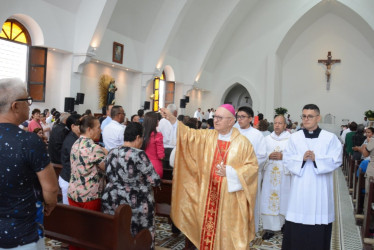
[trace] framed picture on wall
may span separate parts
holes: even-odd
[[[112,61],[117,63],[122,64],[123,62],[123,53],[124,45],[116,42],[113,42],[113,48]]]

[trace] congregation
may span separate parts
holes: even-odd
[[[103,114],[92,114],[89,109],[82,115],[75,113],[62,113],[53,108],[43,110],[33,109],[29,118],[29,108],[33,101],[19,79],[2,79],[0,83],[0,118],[0,160],[7,166],[0,169],[2,176],[0,198],[0,221],[4,229],[0,233],[0,247],[7,248],[33,244],[43,245],[42,221],[44,215],[48,217],[57,203],[57,194],[60,189],[63,204],[113,214],[119,205],[128,204],[132,209],[131,232],[134,237],[143,229],[148,229],[152,235],[154,249],[156,209],[153,188],[160,186],[162,179],[169,178],[173,180],[171,219],[176,232],[182,232],[196,248],[203,249],[247,249],[262,224],[263,240],[271,239],[278,230],[283,233],[282,249],[330,249],[332,224],[334,220],[333,171],[342,165],[343,145],[345,154],[353,156],[355,160],[363,160],[359,166],[369,177],[374,175],[374,143],[372,139],[374,129],[367,124],[350,123],[348,128],[343,127],[340,137],[319,127],[320,111],[318,105],[310,104],[300,107],[302,124],[292,121],[290,116],[275,115],[270,123],[259,113],[256,117],[251,107],[245,106],[235,108],[230,104],[223,104],[216,109],[210,108],[204,113],[199,107],[192,117],[178,114],[176,105],[170,104],[157,112],[140,109],[137,114],[125,114],[126,107],[110,104],[105,107]],[[164,175],[165,170],[173,172],[171,178]],[[18,169],[9,167],[14,164]]]

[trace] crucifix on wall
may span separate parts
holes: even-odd
[[[339,59],[332,59],[331,51],[329,51],[327,56],[327,60],[321,59],[318,60],[318,63],[323,63],[326,67],[326,72],[325,72],[327,79],[327,90],[329,90],[330,85],[331,67],[332,65],[336,63],[340,63],[342,61]]]

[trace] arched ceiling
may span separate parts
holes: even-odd
[[[144,0],[118,0],[116,6],[109,23],[107,28],[132,39],[145,44],[147,37],[151,31],[155,19],[158,13],[162,11],[161,8],[164,0],[154,0],[150,1]]]
[[[344,19],[351,24],[369,41],[372,46],[374,46],[374,32],[372,28],[358,13],[353,10],[343,3],[336,1],[322,1],[316,5],[303,15],[289,30],[280,44],[277,52],[282,60],[289,49],[292,45],[294,40],[309,26],[323,16],[329,13],[334,14]]]
[[[372,12],[374,5],[373,0],[360,0],[360,2],[348,0],[298,0],[296,5],[296,0],[285,0],[281,2],[254,0],[138,0],[106,0],[106,3],[116,4],[106,28],[135,42],[142,44],[144,49],[138,55],[140,61],[144,62],[135,70],[143,72],[152,72],[155,68],[160,66],[171,65],[175,71],[175,75],[178,81],[188,84],[192,84],[199,79],[201,72],[214,73],[219,63],[225,59],[223,51],[234,44],[241,46],[246,43],[250,44],[252,40],[241,41],[240,44],[233,40],[238,33],[246,32],[242,25],[251,20],[250,26],[262,26],[262,30],[272,30],[271,22],[257,21],[265,15],[270,19],[283,18],[283,20],[274,20],[285,24],[284,17],[293,21],[286,23],[283,42],[279,41],[278,54],[282,57],[287,51],[292,42],[304,28],[328,12],[331,12],[344,18],[355,26],[374,45],[373,27],[368,24],[374,24]],[[89,2],[96,5],[101,0],[41,0],[51,5],[79,15],[78,9]],[[291,14],[287,17],[276,14],[280,4]],[[253,33],[251,38],[255,39],[256,33]],[[365,17],[367,24],[361,16]],[[305,10],[301,10],[304,6]]]

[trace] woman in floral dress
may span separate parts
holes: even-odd
[[[133,122],[127,125],[124,136],[124,145],[120,147],[112,149],[109,153],[105,161],[106,168],[107,182],[102,198],[102,212],[110,214],[114,214],[117,207],[122,204],[127,204],[131,206],[132,210],[131,230],[133,237],[143,229],[148,229],[151,233],[153,241],[152,248],[154,247],[155,223],[155,218],[154,199],[152,186],[160,186],[160,177],[155,171],[151,162],[143,150],[140,150],[143,140],[143,128],[140,123]]]
[[[105,175],[105,164],[104,160],[107,153],[106,149],[94,143],[94,141],[100,139],[100,123],[98,119],[92,116],[84,116],[80,123],[80,137],[75,142],[72,147],[70,155],[71,167],[71,173],[68,191],[68,200],[70,205],[97,211],[101,211],[101,197]]]

